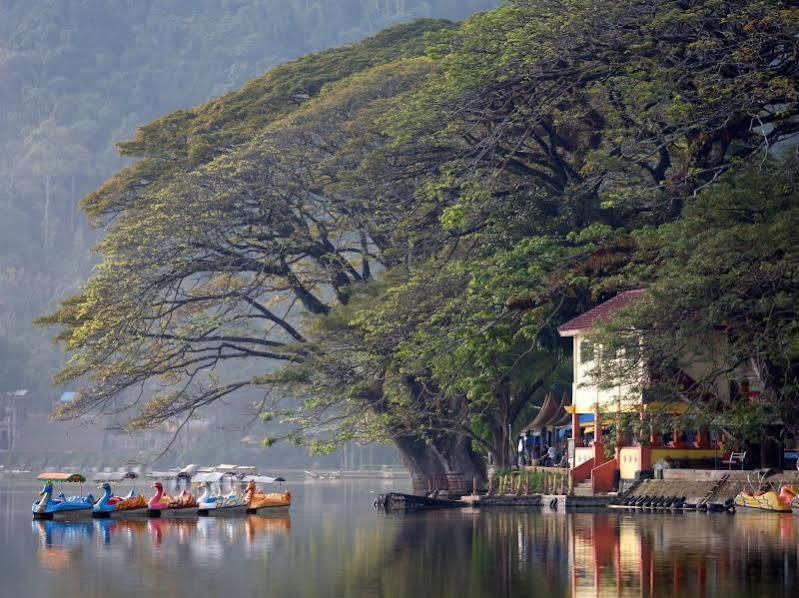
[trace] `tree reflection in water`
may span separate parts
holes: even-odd
[[[502,596],[712,596],[737,597],[793,595],[796,581],[799,517],[761,513],[689,514],[566,513],[531,510],[469,510],[423,513],[404,516],[376,516],[361,494],[338,501],[332,487],[321,501],[315,493],[308,504],[299,502],[291,517],[235,519],[100,521],[69,524],[43,521],[32,522],[34,533],[28,536],[37,557],[33,560],[21,540],[0,564],[9,591],[30,587],[32,595],[90,598],[109,595],[123,598],[149,592],[184,598],[207,595],[331,596],[426,596],[467,598]],[[18,519],[8,517],[9,526],[30,526],[30,513],[19,510]]]

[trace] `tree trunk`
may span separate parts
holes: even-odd
[[[409,470],[413,481],[414,491],[426,490],[432,479],[444,473],[444,469],[438,456],[432,448],[417,436],[398,436],[394,440],[405,464]]]
[[[394,441],[411,473],[416,490],[423,490],[430,486],[441,487],[441,477],[447,474],[457,474],[470,488],[472,479],[476,477],[480,485],[484,484],[486,479],[486,469],[482,459],[471,450],[471,441],[467,435],[449,431],[444,432],[410,433],[400,428],[394,437]],[[423,388],[414,377],[408,376],[404,381],[409,392],[416,398],[422,396]],[[447,411],[451,414],[457,414],[462,407],[463,397],[455,397],[450,400]],[[385,413],[385,403],[374,399],[371,404],[379,413]],[[447,422],[441,422],[439,426],[432,426],[442,430],[447,430]],[[381,393],[375,392],[374,397],[382,397]]]
[[[507,426],[499,422],[493,422],[490,426],[494,453],[497,467],[503,469],[510,467],[511,463],[510,446],[507,430]]]
[[[458,474],[470,486],[473,478],[477,478],[479,486],[486,482],[486,468],[482,458],[471,449],[471,441],[467,436],[448,433],[434,440],[434,447],[441,461],[446,473]]]
[[[432,442],[427,442],[415,436],[403,436],[395,438],[394,442],[411,474],[416,490],[424,490],[432,487],[435,480],[446,474],[458,474],[469,487],[473,478],[477,478],[479,486],[486,482],[486,470],[481,458],[472,451],[470,440],[465,436],[448,433],[441,435]]]

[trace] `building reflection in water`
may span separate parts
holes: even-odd
[[[726,586],[738,589],[751,585],[758,588],[790,588],[797,565],[797,520],[792,515],[744,513],[733,515],[690,513],[686,514],[575,514],[568,518],[567,540],[568,544],[571,595],[575,597],[608,595],[627,596],[700,596],[719,593]]]
[[[475,591],[473,584],[464,596],[485,596],[493,589],[497,595],[540,595],[584,597],[607,596],[748,596],[793,594],[799,562],[799,518],[789,514],[748,513],[716,514],[537,513],[507,510],[483,513],[472,522],[470,563],[471,575],[482,587]]]

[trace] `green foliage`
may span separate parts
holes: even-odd
[[[688,416],[710,418],[714,424],[734,428],[743,439],[758,438],[761,424],[782,421],[793,426],[799,419],[796,411],[799,368],[799,331],[796,308],[799,274],[795,232],[799,222],[799,200],[796,158],[784,160],[770,159],[745,166],[722,178],[687,203],[680,219],[655,229],[646,229],[637,234],[639,253],[627,276],[649,287],[648,299],[619,315],[603,334],[602,341],[611,355],[627,347],[630,338],[644,338],[642,358],[647,365],[647,376],[661,383],[650,390],[666,394],[679,392],[695,406]],[[701,404],[695,397],[715,393],[719,384],[726,386],[728,378],[760,380],[765,385],[758,399],[725,406],[724,415],[714,415],[717,404]],[[687,355],[708,365],[705,373],[688,393],[670,384],[674,372],[686,366]],[[640,386],[640,368],[624,359],[612,368],[614,374]]]
[[[41,322],[62,325],[59,338],[74,355],[57,379],[85,382],[80,397],[62,417],[105,407],[116,397],[148,383],[159,389],[148,402],[130,401],[134,425],[146,426],[203,407],[229,394],[267,390],[260,406],[288,426],[286,437],[323,453],[350,439],[395,439],[416,462],[439,460],[439,471],[467,471],[473,448],[509,464],[509,431],[523,425],[547,390],[568,388],[569,353],[556,331],[559,324],[627,287],[648,285],[652,297],[607,335],[605,385],[640,371],[637,360],[616,357],[638,355],[638,333],[649,331],[679,346],[701,334],[725,330],[737,361],[755,359],[774,390],[790,399],[796,346],[794,217],[795,185],[788,166],[768,165],[768,150],[791,142],[799,132],[796,11],[789,2],[741,1],[684,2],[514,0],[459,25],[427,20],[395,27],[358,44],[289,62],[229,94],[190,110],[175,111],[142,128],[119,148],[136,161],[84,199],[84,208],[104,230],[101,264],[82,291]],[[672,368],[676,354],[665,341],[656,357]],[[758,187],[756,171],[770,174]]]

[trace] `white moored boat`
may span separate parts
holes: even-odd
[[[229,472],[216,471],[196,473],[192,478],[192,483],[198,483],[204,485],[204,491],[198,501],[198,515],[203,516],[220,516],[241,515],[245,514],[248,504],[247,499],[242,495],[232,490],[226,494],[221,491],[221,484],[225,476],[231,476]]]

